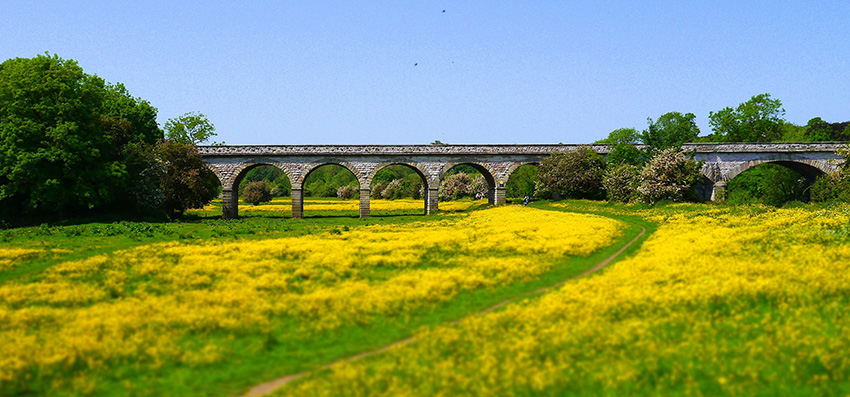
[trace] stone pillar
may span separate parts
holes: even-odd
[[[371,189],[360,189],[360,195],[359,214],[360,218],[369,217],[370,215],[370,199]]]
[[[710,200],[712,201],[725,200],[726,196],[726,192],[727,184],[726,182],[721,180],[722,181],[715,182],[712,190]]]
[[[438,209],[438,189],[425,189],[425,214],[433,214],[437,213]]]
[[[292,214],[292,218],[300,219],[304,217],[303,210],[303,189],[292,189],[291,194],[291,200]]]
[[[238,216],[238,192],[230,189],[226,189],[222,191],[222,219],[236,219]]]
[[[506,188],[504,187],[496,187],[494,190],[494,196],[493,205],[499,206],[500,205],[505,205],[506,203]]]

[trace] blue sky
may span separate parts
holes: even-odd
[[[201,111],[217,126],[218,139],[233,144],[424,144],[436,140],[451,143],[588,143],[605,137],[612,129],[624,127],[646,128],[646,117],[656,118],[669,111],[693,112],[703,133],[709,133],[708,113],[743,102],[765,91],[783,102],[787,120],[800,125],[817,116],[831,122],[850,121],[850,3],[846,1],[586,1],[494,2],[402,1],[200,2],[28,1],[6,0],[0,2],[0,58],[31,57],[48,51],[79,62],[85,71],[110,81],[124,83],[133,95],[146,99],[159,109],[159,123],[189,111]]]

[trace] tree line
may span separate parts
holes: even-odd
[[[87,74],[75,61],[46,53],[32,58],[12,58],[0,64],[0,223],[9,225],[47,221],[97,214],[112,214],[116,216],[181,216],[186,209],[203,206],[220,193],[219,181],[198,156],[195,146],[215,137],[215,126],[201,113],[191,112],[167,121],[161,129],[157,123],[157,109],[145,100],[131,95],[123,84],[106,82],[96,75]],[[817,117],[800,127],[786,121],[782,103],[765,92],[733,108],[729,107],[708,114],[712,132],[701,137],[693,113],[667,112],[656,119],[648,118],[646,129],[623,128],[612,131],[601,143],[613,146],[607,159],[588,150],[556,154],[542,161],[538,169],[528,166],[520,167],[508,180],[507,197],[573,197],[630,201],[686,200],[696,198],[692,190],[700,182],[699,165],[679,149],[684,142],[750,142],[850,140],[850,122],[828,122]],[[843,172],[820,178],[812,187],[801,182],[800,176],[784,167],[765,165],[746,171],[730,183],[729,201],[742,202],[755,199],[774,204],[796,199],[829,200],[847,199],[850,181]],[[359,194],[356,177],[342,167],[330,165],[313,171],[304,182],[305,196],[354,198]],[[374,198],[421,198],[424,194],[421,177],[412,169],[402,165],[383,168],[376,176],[370,191]],[[291,194],[291,184],[281,171],[271,167],[259,167],[248,172],[238,188],[248,202],[259,202]],[[489,188],[482,175],[471,166],[458,166],[447,172],[440,184],[440,200],[483,197]]]
[[[75,60],[64,60],[57,55],[44,54],[31,58],[10,59],[0,64],[0,222],[8,224],[48,221],[105,213],[120,216],[180,216],[185,209],[203,205],[218,194],[218,179],[204,166],[193,145],[215,136],[214,127],[203,114],[189,113],[167,122],[164,131],[156,123],[157,109],[147,101],[133,96],[121,83],[108,83],[98,76],[85,73]]]

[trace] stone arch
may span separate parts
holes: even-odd
[[[506,193],[507,191],[507,187],[511,177],[519,168],[523,166],[530,165],[538,167],[540,163],[539,161],[525,161],[521,162],[516,162],[512,163],[506,168],[505,175],[505,181]]]
[[[424,202],[424,214],[426,215],[437,210],[437,204],[435,199],[433,203],[429,199],[432,195],[436,196],[435,191],[439,186],[439,182],[435,183],[427,177],[427,171],[422,168],[419,163],[401,162],[382,162],[375,165],[374,167],[365,178],[365,184],[363,189],[367,189],[371,194],[371,186],[372,182],[379,171],[384,168],[395,165],[405,166],[415,171],[417,175],[421,178],[423,185],[423,193],[422,198]],[[367,199],[361,198],[361,207],[364,205],[369,205]]]
[[[441,170],[438,178],[442,181],[444,174],[452,168],[459,165],[467,165],[471,166],[477,170],[482,174],[489,185],[495,186],[496,182],[496,178],[497,172],[488,165],[490,164],[479,162],[449,162],[444,164]]]
[[[422,180],[426,190],[432,187],[433,182],[427,177],[427,171],[421,168],[418,163],[402,162],[382,162],[375,165],[371,172],[365,177],[365,186],[370,186],[374,178],[380,170],[389,166],[398,165],[405,166],[412,169],[419,175]]]
[[[358,168],[349,162],[345,161],[326,160],[324,161],[317,161],[306,164],[301,173],[297,176],[297,180],[290,180],[294,187],[296,185],[303,188],[303,183],[312,172],[321,167],[327,165],[335,165],[343,167],[354,175],[362,189],[364,177]]]
[[[212,171],[219,181],[219,182],[224,190],[225,184],[229,180],[228,176],[233,173],[223,169],[217,164],[212,163],[204,162],[205,167],[211,171]]]
[[[237,189],[239,184],[251,169],[261,166],[271,166],[283,172],[283,173],[289,180],[291,185],[293,180],[293,176],[289,168],[275,162],[269,161],[264,161],[257,159],[258,160],[253,160],[242,163],[235,169],[229,182],[232,189]]]
[[[238,207],[239,195],[238,186],[242,179],[251,169],[265,165],[274,167],[282,171],[285,176],[289,179],[291,184],[293,179],[290,170],[282,165],[273,161],[264,161],[261,159],[250,159],[237,164],[229,170],[225,172],[218,172],[213,167],[213,171],[218,176],[222,187],[222,217],[225,219],[233,219],[238,217]]]
[[[539,166],[540,162],[538,161],[524,161],[522,162],[515,162],[510,164],[507,168],[506,174],[508,177],[514,173],[519,167],[526,165],[530,165]]]
[[[788,159],[770,159],[768,160],[753,160],[742,163],[728,171],[724,176],[723,180],[727,182],[731,180],[743,172],[758,165],[770,163],[784,166],[797,172],[812,183],[818,176],[835,171],[836,167],[828,162],[823,160],[804,159],[800,160]]]
[[[442,180],[444,175],[452,168],[459,165],[470,165],[481,173],[488,185],[488,202],[492,205],[497,205],[504,202],[504,183],[501,186],[497,185],[496,176],[498,174],[488,163],[476,162],[449,162],[444,165],[439,174],[440,180]],[[497,194],[497,188],[500,189],[501,195]]]

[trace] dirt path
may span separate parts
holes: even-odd
[[[250,389],[244,396],[262,396],[270,393],[293,381],[320,370],[329,369],[345,363],[351,362],[387,351],[395,347],[408,344],[417,340],[418,336],[413,336],[380,348],[344,358],[316,369],[289,375],[258,385]],[[449,324],[456,324],[469,318],[486,314],[521,299],[562,286],[568,282],[593,274],[608,265],[641,238],[646,232],[646,227],[640,226],[641,230],[639,234],[613,254],[582,273],[571,277],[549,286],[544,287],[518,295],[500,302],[480,311],[450,322]]]

